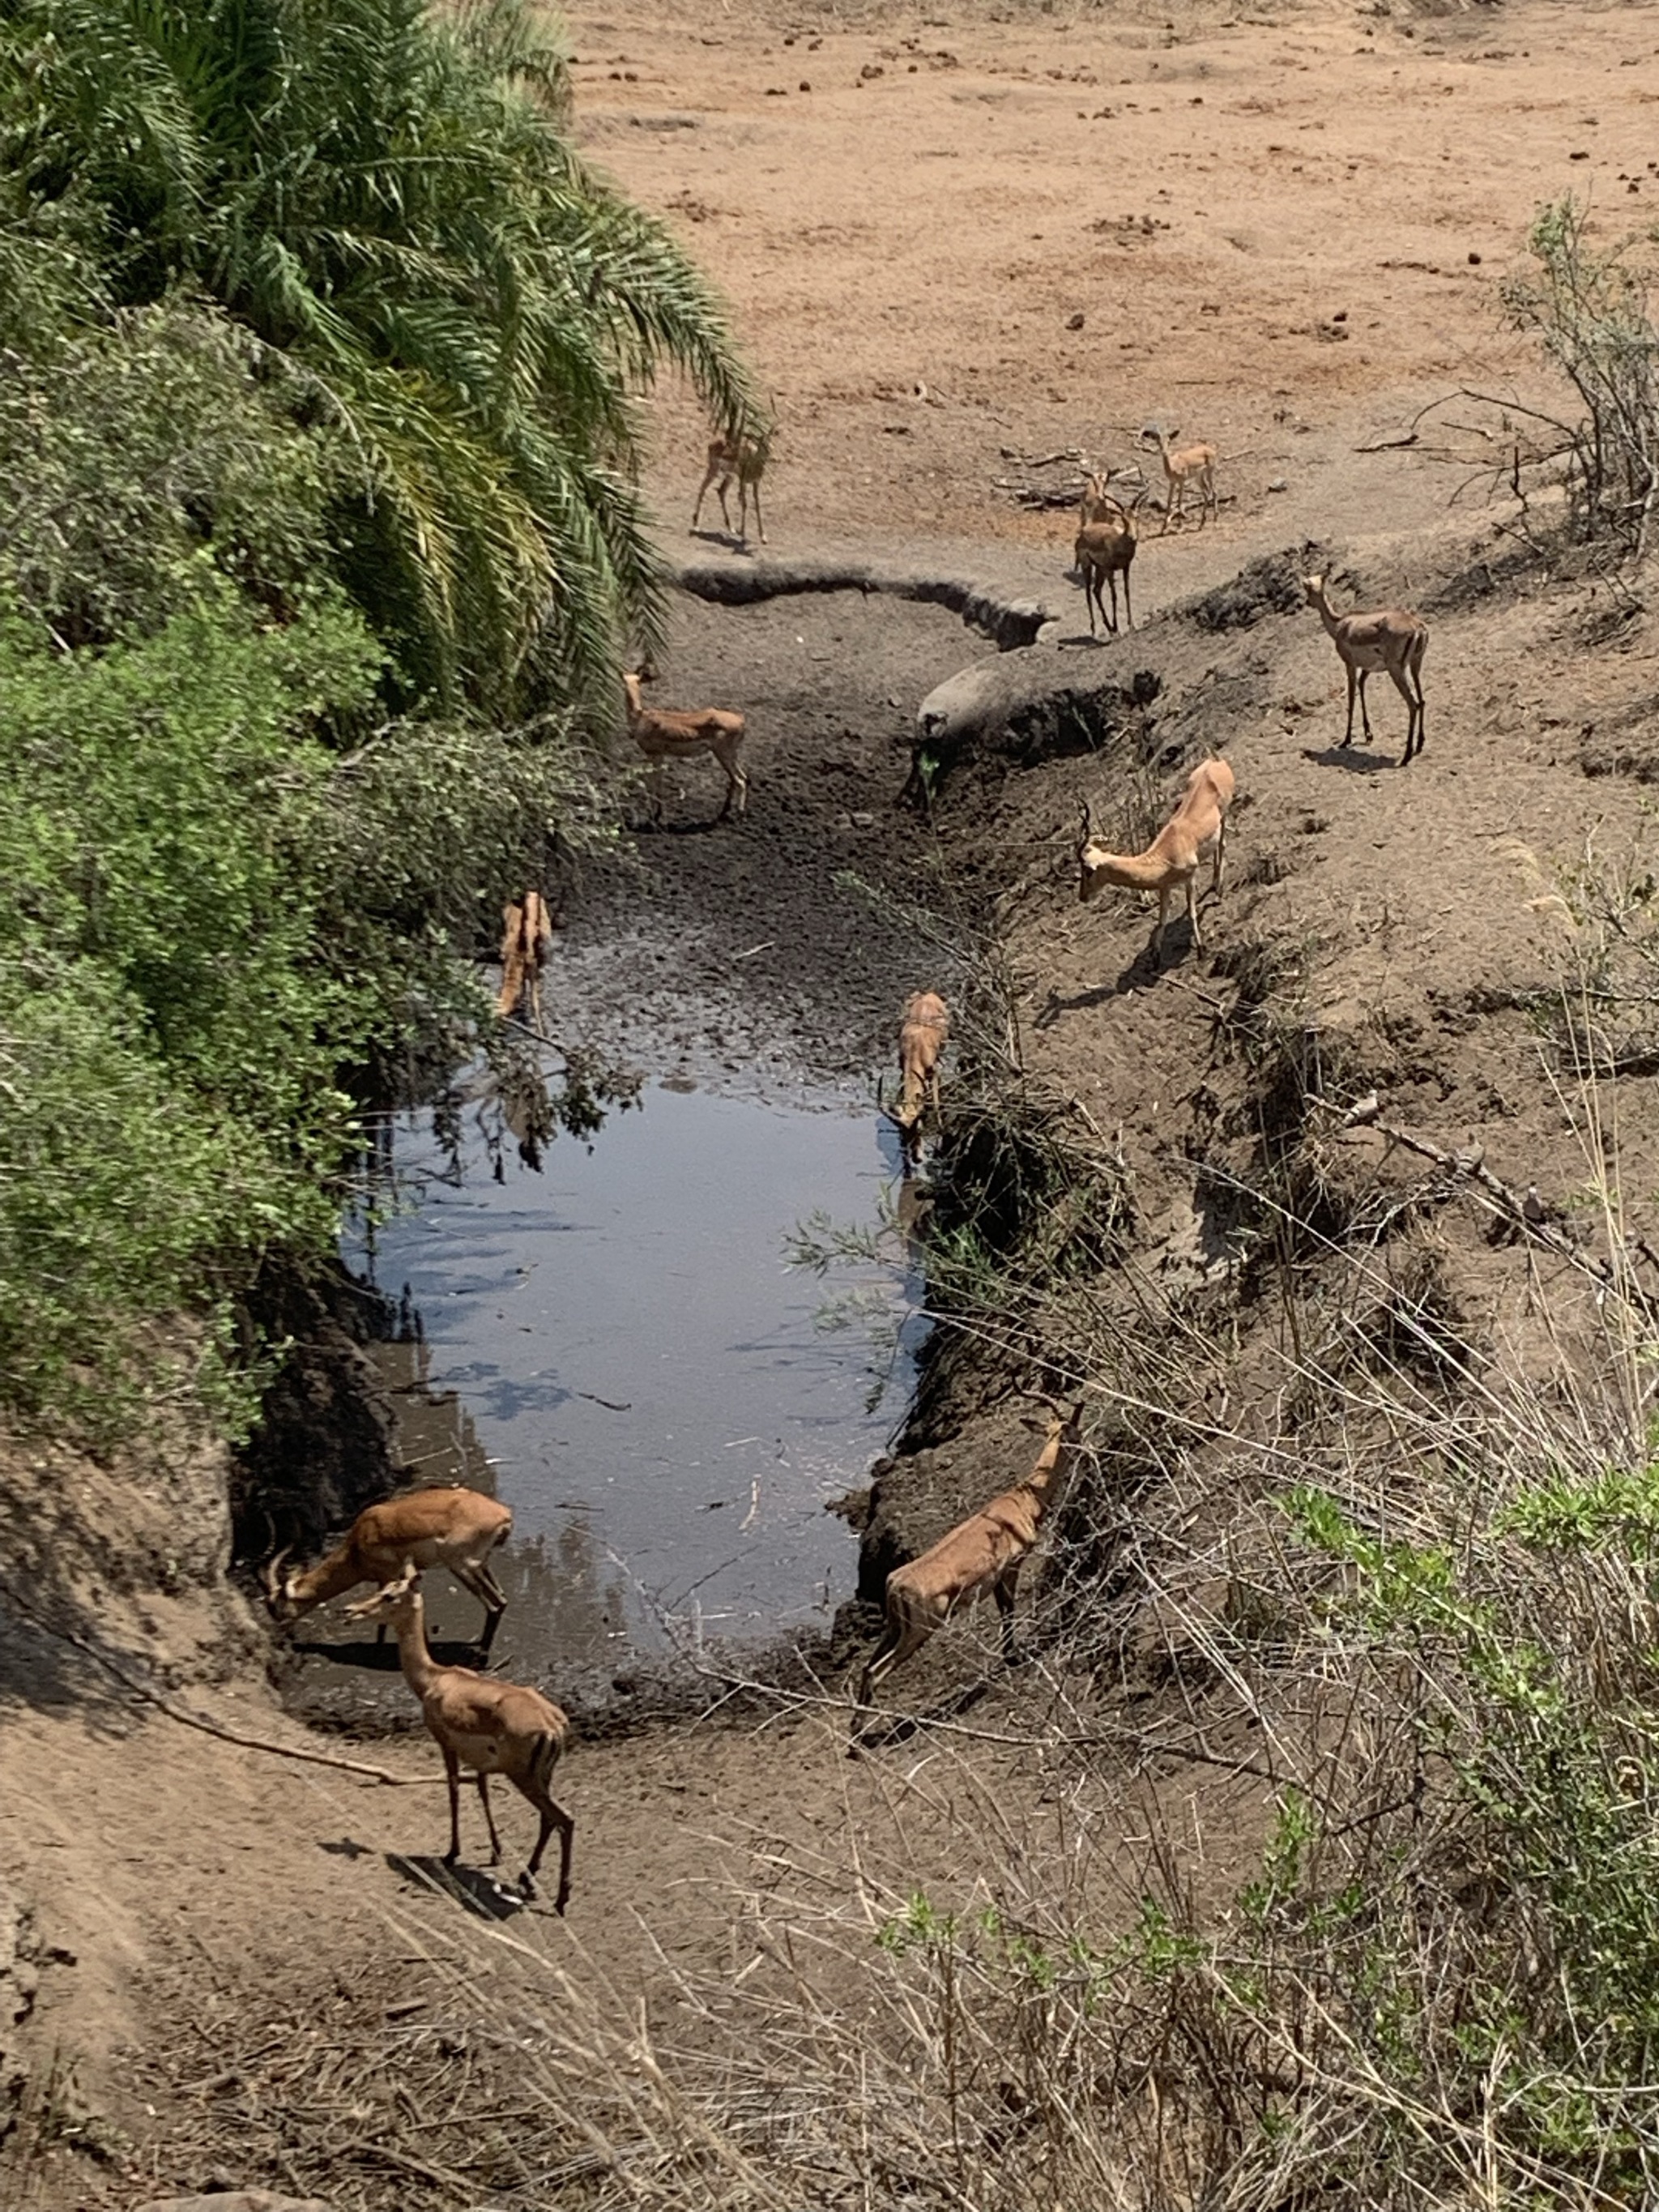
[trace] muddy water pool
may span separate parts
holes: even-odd
[[[380,1351],[399,1408],[401,1451],[426,1477],[472,1481],[513,1504],[515,1534],[498,1571],[512,1601],[496,1652],[592,1679],[703,1639],[744,1642],[825,1628],[856,1577],[856,1537],[825,1504],[860,1483],[906,1405],[915,1295],[893,1237],[894,1262],[836,1270],[835,1292],[860,1299],[854,1326],[826,1331],[824,1282],[786,1263],[785,1240],[812,1214],[873,1228],[896,1194],[897,1148],[862,1090],[822,1092],[782,1103],[656,1085],[645,1089],[641,1109],[611,1115],[590,1150],[561,1137],[535,1174],[512,1164],[494,1181],[479,1139],[465,1146],[460,1179],[447,1182],[428,1120],[414,1116],[396,1131],[393,1156],[413,1205],[346,1255],[404,1308],[418,1334]],[[471,1634],[476,1604],[441,1579],[428,1602],[440,1636]]]

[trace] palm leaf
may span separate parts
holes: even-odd
[[[21,189],[21,229],[40,240],[67,210],[81,210],[113,298],[156,297],[181,283],[206,293],[288,357],[349,433],[362,465],[362,513],[388,557],[373,591],[415,680],[516,717],[559,696],[609,708],[622,640],[656,633],[661,588],[636,488],[641,447],[635,395],[666,370],[684,374],[720,423],[765,423],[714,294],[670,234],[586,167],[568,140],[568,65],[525,0],[477,0],[441,19],[418,0],[0,0],[0,149]],[[14,248],[0,222],[0,273]]]

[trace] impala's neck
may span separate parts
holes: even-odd
[[[637,720],[641,712],[641,702],[639,679],[631,674],[625,674],[623,680],[626,702],[627,715],[630,724]]]
[[[320,1604],[354,1587],[364,1578],[349,1540],[308,1569],[287,1578],[283,1595],[291,1603],[307,1607]]]
[[[1088,900],[1103,883],[1127,888],[1158,888],[1168,869],[1164,859],[1149,852],[1139,855],[1112,854],[1092,848],[1083,859],[1082,896]]]
[[[1018,1488],[1030,1498],[1036,1519],[1040,1521],[1048,1509],[1068,1470],[1076,1441],[1066,1430],[1057,1427],[1046,1443],[1035,1467]]]
[[[399,1601],[392,1614],[402,1670],[410,1687],[418,1698],[422,1696],[441,1671],[431,1657],[424,1632],[423,1601],[418,1590],[413,1590]]]
[[[1334,636],[1338,629],[1340,619],[1330,605],[1322,584],[1317,592],[1310,594],[1311,603],[1318,612],[1328,632]]]

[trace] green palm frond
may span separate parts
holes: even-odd
[[[21,197],[10,232],[0,208],[0,275],[15,232],[41,238],[74,210],[114,301],[142,301],[182,285],[206,294],[289,359],[348,431],[365,470],[353,560],[381,547],[377,613],[404,657],[408,678],[517,716],[559,696],[609,705],[621,639],[655,631],[660,589],[637,490],[640,391],[666,369],[684,373],[719,422],[766,423],[713,291],[667,230],[586,167],[568,141],[568,64],[526,0],[475,0],[440,18],[421,0],[0,0],[0,155]]]

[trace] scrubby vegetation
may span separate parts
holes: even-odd
[[[195,1308],[224,1346],[228,1301],[274,1248],[317,1255],[331,1244],[365,1108],[482,1051],[504,1066],[532,1136],[592,1122],[605,1086],[579,1066],[550,1091],[492,1019],[468,962],[488,945],[501,899],[611,831],[602,764],[581,746],[627,639],[653,636],[658,591],[636,487],[635,395],[661,366],[684,368],[722,417],[748,398],[715,302],[666,234],[586,170],[569,148],[562,58],[517,0],[438,15],[419,0],[226,0],[155,7],[13,0],[0,11],[0,756],[12,801],[0,834],[0,1399],[16,1411],[110,1420],[137,1389],[132,1331],[151,1316]],[[216,1354],[204,1378],[233,1424],[248,1409]]]

